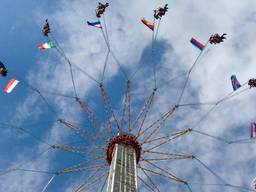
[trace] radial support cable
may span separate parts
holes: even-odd
[[[101,164],[99,164],[90,166],[75,168],[74,169],[62,170],[59,171],[55,174],[61,175],[69,173],[78,172],[80,172],[93,169],[97,168],[101,168],[101,169],[107,166],[107,164],[105,163]]]
[[[110,44],[109,40],[106,35],[102,27],[101,29],[100,27],[101,31],[101,32],[107,47],[109,52],[111,52]]]
[[[181,131],[180,131],[170,134],[169,135],[156,138],[149,140],[147,142],[143,141],[145,142],[141,142],[141,145],[150,143],[164,139],[176,139],[176,138],[191,132],[191,129],[186,129]]]
[[[80,167],[89,163],[98,161],[104,159],[104,156],[99,156],[101,157],[98,157],[84,161],[78,164],[67,167],[57,172],[59,172],[66,171],[76,169]]]
[[[153,64],[153,50],[155,38],[155,30],[152,30],[152,36],[151,51],[151,60]],[[138,66],[136,70],[127,78],[130,80],[132,80],[138,72],[142,67],[143,66]],[[154,83],[156,79],[155,78],[155,66],[153,66],[153,73]],[[155,25],[155,19],[154,17],[153,25]],[[155,84],[155,89],[156,87],[156,82]]]
[[[0,177],[9,173],[14,172],[12,171],[17,171],[18,168],[21,168],[25,165],[32,162],[29,161],[24,163],[19,164],[16,168],[11,168],[7,170],[3,171],[0,171]],[[39,157],[50,150],[50,148],[47,148],[47,149],[38,154],[37,157]]]
[[[246,191],[250,191],[254,192],[256,191],[247,187],[239,186],[238,186],[230,184],[226,183],[228,184],[225,184],[225,187],[227,187],[235,189],[239,191],[244,191],[245,190]]]
[[[212,138],[225,143],[227,144],[231,144],[229,143],[231,142],[226,139],[216,136],[197,130],[193,129],[191,129],[192,132],[202,135]]]
[[[106,128],[104,124],[102,124],[101,120],[97,117],[93,110],[90,109],[80,98],[76,98],[76,100],[80,106],[81,108],[85,113],[92,126],[100,133],[101,131],[99,127],[102,125],[104,128],[104,129]],[[101,134],[100,138],[101,137],[103,137],[103,140],[107,139]]]
[[[159,192],[160,192],[160,191],[151,178],[146,172],[143,168],[140,167],[145,176],[146,176],[154,188],[155,189]]]
[[[155,89],[156,87],[156,67],[154,62],[153,64],[154,60],[153,58],[154,50],[154,41],[156,41],[159,28],[160,23],[159,21],[159,25],[157,27],[157,31],[156,36],[153,29],[152,34],[152,39],[151,54],[151,58],[153,65],[153,72],[154,84]],[[142,65],[138,66],[136,70],[127,78],[130,80],[132,80],[138,72],[139,71],[141,70],[142,66],[140,66]],[[155,17],[153,23],[155,24]]]
[[[86,179],[86,181],[78,186],[76,190],[75,191],[75,192],[82,191],[83,191],[84,188],[90,180],[94,177],[95,177],[95,175],[103,168],[97,168],[96,170],[91,173],[90,174]]]
[[[128,76],[120,62],[117,58],[115,54],[111,49],[110,52],[113,58],[119,67],[121,72],[123,75],[126,81],[127,80],[128,81],[129,80]]]
[[[50,184],[56,176],[57,175],[53,175],[44,187],[42,191],[40,192],[45,192]]]
[[[71,66],[75,67],[90,79],[98,84],[100,84],[100,82],[99,82],[93,77],[82,69],[82,68],[78,66],[73,63],[71,63],[70,59],[69,59],[63,49],[62,50],[61,48],[58,44],[58,43],[54,37],[52,36],[51,36],[57,45],[58,48],[56,49],[59,53],[65,60],[69,65],[70,66]],[[77,93],[76,96],[77,98]],[[58,49],[59,47],[60,49]]]
[[[118,121],[112,108],[111,107],[110,101],[108,96],[103,85],[104,84],[100,84],[100,90],[104,105],[105,112],[107,116],[108,125],[111,127],[112,127],[110,121],[113,116],[113,118],[116,124],[118,130],[121,134],[123,132],[121,127],[120,126]]]
[[[153,49],[155,37],[155,31],[153,28],[152,33],[152,39],[151,50],[153,53]],[[155,17],[153,21],[153,26],[155,26],[155,19],[156,21]]]
[[[93,77],[88,73],[80,67],[77,65],[73,64],[71,64],[75,67],[86,76],[97,84],[99,85],[101,83]]]
[[[147,161],[144,161],[153,167],[161,171],[166,174],[174,180],[180,183],[186,184],[187,186],[187,181],[186,181],[182,179],[181,179],[175,175],[164,169],[151,162]]]
[[[44,144],[50,147],[52,147],[50,146],[52,145],[47,142],[43,140],[31,133],[27,130],[21,127],[13,125],[8,125],[8,128],[7,126],[7,124],[5,128],[4,126],[4,128],[16,129],[17,130],[23,131],[22,132],[27,134],[28,135],[29,135],[34,139],[39,142]]]
[[[53,114],[57,117],[57,113],[49,103],[47,100],[41,93],[38,89],[35,89],[36,93],[37,92],[47,105],[50,110],[50,112],[51,110]]]
[[[37,88],[30,87],[33,89],[31,90],[33,90],[39,94],[39,95],[48,107],[53,114],[57,117],[57,113],[49,103],[48,101]]]
[[[128,133],[131,133],[132,130],[131,125],[132,120],[131,113],[131,84],[129,80],[128,83],[129,85],[128,90],[127,96],[128,108]]]
[[[247,191],[254,192],[256,191],[247,187],[239,186],[238,186],[230,184],[226,183],[228,184],[213,183],[200,183],[190,182],[190,185],[194,185],[207,186],[220,186],[228,188],[232,188],[236,189],[240,191]]]
[[[123,127],[124,125],[124,123],[126,119],[128,120],[128,133],[132,132],[131,131],[131,82],[129,81],[127,81],[126,88],[123,101],[123,106],[121,108],[121,118],[119,122],[120,122],[120,126]],[[126,117],[126,112],[127,114],[127,118]]]
[[[80,192],[84,191],[84,190],[86,186],[86,184],[88,188],[89,186],[94,184],[100,181],[101,181],[101,179],[108,175],[108,173],[104,173],[99,176],[95,178],[97,179],[95,179],[89,183],[85,183],[78,187],[79,188],[74,191],[76,192]],[[96,175],[95,173],[94,176]],[[91,180],[91,177],[90,178]]]
[[[192,129],[196,128],[199,124],[207,118],[210,114],[217,106],[225,101],[226,101],[231,98],[240,94],[243,93],[243,92],[249,90],[247,89],[249,88],[245,89],[237,93],[233,94],[233,92],[228,93],[228,94],[216,102],[215,105],[208,110],[195,124],[196,125],[192,126]],[[241,85],[243,86],[246,84]]]
[[[104,148],[95,146],[96,147],[92,146],[94,147],[90,146],[78,146],[64,145],[52,145],[51,147],[55,149],[89,149],[102,150],[104,151],[105,149]]]
[[[120,114],[121,114],[120,120],[119,123],[120,121],[120,126],[123,127],[125,119],[126,110],[127,106],[127,94],[128,90],[130,87],[129,83],[127,81],[126,86],[126,88],[123,99],[123,103],[122,105]]]
[[[157,39],[158,34],[160,26],[161,20],[160,18],[158,21],[158,23],[156,31],[154,38],[154,41],[158,40]],[[154,19],[155,21],[155,18]]]
[[[108,175],[108,173],[104,173],[97,179],[96,179],[90,183],[89,183],[87,187],[87,191],[96,190],[99,188],[99,183],[102,182],[103,178],[105,180]]]
[[[108,174],[106,178],[104,180],[102,187],[100,188],[100,192],[103,192],[105,186],[109,176],[109,171]]]
[[[43,92],[41,89],[41,92],[51,95],[62,97],[73,99],[76,98],[76,97],[68,95],[67,95],[60,93],[48,91],[43,90]]]
[[[222,183],[227,184],[227,182],[221,177],[216,173],[207,165],[201,161],[201,160],[194,156],[194,159],[205,168],[213,175],[221,181]]]
[[[99,157],[100,155],[99,154],[91,153],[84,151],[76,150],[72,149],[60,148],[58,146],[56,147],[57,146],[52,146],[52,149],[65,151],[66,152],[75,153],[83,155],[95,157]]]
[[[71,123],[68,122],[63,119],[59,119],[58,121],[62,124],[66,126],[66,127],[71,129],[72,130],[81,137],[87,141],[91,143],[97,147],[102,148],[101,146],[91,139],[91,137],[96,140],[97,140],[96,136],[88,131],[82,128],[80,128]],[[86,135],[86,136],[84,135],[85,133]]]
[[[102,75],[101,82],[103,82],[105,77],[105,73],[106,69],[109,56],[110,52],[109,50],[108,50],[104,63],[104,65]]]
[[[193,159],[191,157],[187,157],[183,156],[185,157],[170,157],[156,158],[145,158],[141,161],[147,161],[145,160],[152,162],[150,161],[155,162],[153,161],[158,162],[163,161],[178,160],[184,160]]]
[[[67,62],[68,63],[71,77],[73,89],[75,96],[76,97],[77,97],[77,93],[75,84],[74,79],[73,71],[72,66],[70,61],[66,55],[64,51],[59,44],[55,37],[51,34],[51,38],[55,41],[57,50],[58,50],[60,54],[64,57]]]
[[[153,101],[156,91],[156,90],[155,88],[148,98],[145,103],[142,107],[135,121],[132,126],[132,130],[133,129],[137,126],[138,123],[139,127],[138,132],[137,131],[137,135],[138,137],[141,133],[142,128],[144,124],[146,118],[148,114],[151,107],[152,107]],[[139,124],[139,120],[142,119],[140,125]]]
[[[94,139],[95,140],[99,140],[99,138],[97,136],[90,132],[85,129],[79,127],[75,125],[73,124],[75,123],[68,122],[63,119],[59,119],[59,122],[65,125],[65,126],[74,130],[77,132],[81,132],[85,134],[86,134],[86,136]],[[90,140],[89,142],[93,143],[96,147],[101,148],[101,146],[100,146],[92,140],[90,139],[89,139],[86,141]],[[84,136],[83,138],[85,139]]]
[[[190,192],[192,192],[192,190],[188,182],[186,185],[186,186],[189,191]]]
[[[103,37],[108,49],[109,53],[111,54],[118,65],[120,69],[126,80],[128,80],[128,77],[120,62],[119,61],[110,47],[110,44],[108,36],[107,27],[105,21],[105,19],[104,14],[103,16],[105,31],[101,28],[101,30]]]
[[[149,150],[144,150],[143,153],[146,154],[146,153],[150,154],[154,154],[159,155],[168,156],[168,158],[173,159],[192,159],[195,157],[192,155],[176,154],[166,152],[162,152]],[[156,159],[163,159],[167,157],[165,157],[161,158],[163,157],[159,158]],[[150,160],[148,159],[143,158],[143,162],[145,160]],[[152,158],[155,159],[157,158]]]
[[[110,43],[109,38],[108,31],[106,23],[106,21],[104,13],[102,14],[103,20],[105,31],[106,39],[108,43],[109,49],[110,51]]]
[[[149,129],[153,129],[151,133],[145,138],[143,142],[147,142],[152,136],[152,135],[156,133],[157,130],[161,128],[161,127],[170,116],[176,111],[177,107],[178,106],[173,106],[175,107],[170,108],[167,112],[162,115],[159,119],[154,122],[149,126],[141,132],[141,134],[137,136],[137,138],[144,134],[145,132],[151,130]],[[153,127],[156,126],[155,128]]]
[[[21,168],[17,168],[13,170],[17,171],[21,171],[35,173],[39,173],[52,175],[56,175],[56,173],[55,172],[45,171],[39,170],[25,169]]]
[[[250,89],[248,86],[247,88],[238,92],[233,93],[235,92],[233,92],[229,93],[229,94],[218,101],[217,100],[216,105],[221,103],[236,96],[237,96]]]
[[[190,132],[190,130],[186,130],[188,131],[185,131],[181,132],[183,131],[176,133],[178,134],[171,136],[173,137],[170,137],[164,141],[161,142],[155,145],[148,149],[146,150],[152,150],[157,148],[173,140],[186,134]],[[159,138],[158,140],[160,140]]]
[[[153,72],[154,84],[154,88],[158,87],[157,86],[156,83],[156,66],[154,65],[156,65],[154,61],[154,49],[155,35],[154,36],[155,32],[153,28],[152,41],[152,45],[151,54],[151,58],[153,66]],[[155,19],[154,17],[153,25],[155,25]]]
[[[245,144],[250,143],[255,143],[255,139],[249,138],[245,139],[233,140],[229,141],[229,144],[242,144],[247,143]]]
[[[173,81],[181,77],[186,75],[188,72],[183,72],[178,75],[172,78],[168,81],[166,81],[162,83],[159,85],[159,82],[157,88],[158,89],[160,89],[167,85],[168,85]],[[138,72],[142,67],[142,65],[141,65],[139,66],[138,66],[136,70],[129,76],[129,80],[132,80]]]
[[[43,124],[52,123],[56,121],[54,120],[49,120],[47,121],[35,122],[27,124],[21,125],[17,125],[6,123],[0,122],[0,126],[3,128],[13,128],[10,126],[13,126],[27,128],[33,127],[38,125]]]
[[[57,113],[56,112],[53,108],[49,103],[45,97],[43,96],[39,90],[39,89],[36,88],[29,84],[28,82],[21,78],[16,75],[16,74],[8,72],[10,73],[8,74],[12,74],[17,77],[19,78],[17,79],[21,80],[20,83],[22,83],[30,89],[38,94],[39,94],[39,95],[44,102],[48,107],[51,112],[57,117]]]
[[[177,102],[177,105],[179,105],[181,101],[186,87],[191,73],[194,67],[201,57],[203,55],[204,51],[201,51],[200,53],[192,65],[189,70],[184,84],[182,88],[182,90]],[[204,49],[206,48],[209,42],[208,40],[206,44],[205,43],[205,47]]]
[[[165,178],[169,179],[170,180],[176,181],[176,182],[184,184],[184,185],[188,183],[187,182],[179,178],[172,174],[163,174],[153,170],[145,168],[146,167],[140,167],[144,169],[144,171],[146,171],[162,177]],[[161,172],[165,172],[167,171],[163,171]]]
[[[209,106],[216,105],[216,102],[200,102],[198,103],[189,103],[179,104],[178,107],[183,107],[198,106]]]
[[[138,175],[138,179],[147,187],[150,191],[155,192],[154,188],[151,186]],[[141,167],[140,169],[142,169]]]
[[[195,128],[208,117],[211,113],[217,106],[218,105],[215,105],[209,109],[196,123],[192,126],[192,130]]]
[[[154,70],[153,68],[154,72],[154,85],[156,89],[157,87],[157,73],[156,69],[157,63],[155,63],[154,55],[151,57],[153,57],[152,61],[153,59],[153,64]],[[161,20],[161,18],[158,22],[156,33],[154,38],[154,42],[156,42],[158,33],[159,31]],[[154,47],[154,45],[152,45],[152,54],[155,54]]]
[[[173,81],[177,79],[186,75],[187,73],[188,72],[183,72],[178,75],[172,78],[167,82],[167,81],[160,84],[160,86],[158,83],[158,89],[160,89],[167,85],[168,85]]]

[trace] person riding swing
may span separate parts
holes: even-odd
[[[49,27],[48,18],[47,20],[46,18],[45,23],[43,27],[42,31],[44,35],[44,36],[48,36],[48,35],[50,32],[50,25]]]
[[[163,16],[164,16],[168,9],[168,4],[164,4],[166,5],[164,7],[160,7],[156,10],[154,10],[154,18],[157,19],[161,19],[162,17]]]
[[[250,79],[248,82],[249,87],[250,85],[250,88],[255,87],[256,87],[256,79],[252,78],[254,79]]]
[[[105,10],[109,5],[109,3],[106,3],[105,5],[99,2],[99,3],[96,9],[96,17],[100,18],[101,16],[105,11]]]
[[[211,35],[211,36],[209,40],[210,44],[217,44],[225,41],[223,40],[227,38],[224,36],[228,35],[225,33],[220,36],[220,35],[216,33],[217,34]]]
[[[3,63],[1,61],[0,63],[0,75],[1,75],[5,77],[7,74],[7,70]]]

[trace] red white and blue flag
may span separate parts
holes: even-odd
[[[251,122],[250,125],[250,138],[254,138],[256,135],[256,123],[255,122]]]
[[[205,45],[200,42],[193,37],[192,37],[190,41],[193,45],[202,51],[205,47]]]
[[[93,26],[98,28],[102,28],[100,21],[92,22],[87,21],[87,23],[89,26]]]
[[[235,91],[241,87],[241,85],[238,80],[237,81],[236,75],[232,75],[231,77],[231,81],[234,92]]]

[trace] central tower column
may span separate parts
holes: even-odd
[[[108,178],[107,192],[137,192],[137,174],[136,165],[139,159],[140,155],[140,146],[136,140],[134,136],[127,134],[123,135],[119,135],[113,138],[109,141],[107,151],[106,150],[107,156],[107,160],[110,165],[109,177]]]

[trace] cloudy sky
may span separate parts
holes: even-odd
[[[51,1],[27,0],[26,2],[1,0],[0,49],[0,59],[6,66],[9,72],[7,78],[1,78],[0,86],[2,90],[10,78],[16,78],[21,82],[11,94],[0,93],[1,114],[0,119],[1,126],[0,153],[0,191],[11,192],[29,192],[42,191],[55,172],[92,158],[84,154],[75,154],[49,149],[50,145],[72,145],[92,147],[90,143],[82,139],[56,120],[60,118],[80,125],[97,136],[102,134],[110,138],[108,131],[102,127],[99,132],[92,127],[75,99],[69,65],[56,48],[39,52],[36,46],[47,41],[40,31],[46,17],[51,25],[51,37],[55,39],[71,62],[77,94],[97,115],[106,124],[106,117],[98,83],[102,80],[104,65],[108,56],[103,84],[109,96],[113,110],[119,115],[127,80],[137,71],[131,80],[132,116],[134,121],[139,110],[154,88],[154,80],[153,69],[156,69],[157,89],[152,107],[145,122],[145,127],[155,121],[178,102],[185,82],[188,71],[201,52],[189,42],[192,36],[205,44],[212,33],[227,33],[227,41],[217,45],[208,45],[201,55],[189,76],[180,104],[216,102],[232,92],[230,77],[234,73],[242,84],[256,76],[256,38],[256,0],[223,0],[207,1],[203,0],[181,1],[144,0],[110,1],[104,17],[111,51],[110,55],[100,29],[87,26],[86,21],[96,21],[95,11],[98,1],[80,0],[65,0]],[[256,120],[255,89],[249,89],[246,84],[238,92],[239,94],[216,105],[189,105],[179,107],[163,126],[154,134],[154,138],[191,128],[195,130],[158,148],[162,152],[187,154],[197,156],[192,160],[167,161],[155,162],[160,166],[188,182],[192,191],[200,192],[235,191],[249,191],[251,182],[256,175],[254,140],[249,140],[249,123]],[[88,177],[92,170],[55,176],[46,191],[53,192],[72,191]],[[162,18],[154,45],[154,49],[152,57],[152,32],[139,21],[143,17],[153,21],[153,10],[166,3],[170,4],[168,13]],[[148,173],[160,191],[188,191],[187,187],[159,176]],[[244,139],[249,142],[240,142],[228,144],[208,135],[230,141],[239,141]],[[139,191],[148,191],[145,185],[139,181]],[[150,184],[149,179],[139,170],[138,175]],[[226,184],[243,187],[243,189],[224,186]],[[141,161],[141,167],[151,167]],[[95,188],[89,188],[85,191],[96,191]],[[100,172],[107,172],[108,166]],[[42,171],[46,172],[32,172],[27,170]],[[151,147],[147,144],[143,150]],[[99,142],[103,147],[106,142]],[[91,152],[92,148],[84,151]],[[151,158],[147,154],[144,158]],[[145,134],[140,141],[146,138]]]

